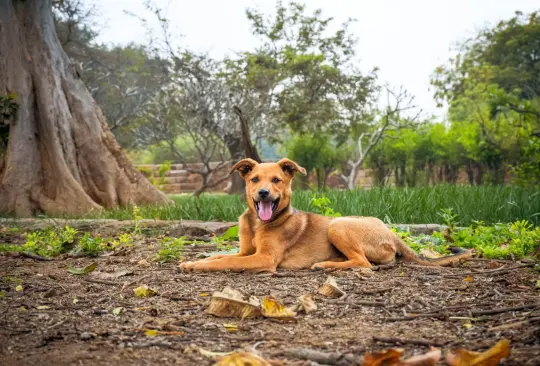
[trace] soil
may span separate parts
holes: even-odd
[[[280,360],[286,365],[354,365],[368,352],[401,347],[407,356],[425,353],[434,345],[446,351],[460,348],[483,352],[503,338],[511,340],[511,355],[502,365],[540,365],[540,304],[537,286],[538,275],[527,262],[475,260],[462,263],[453,268],[416,267],[404,264],[371,272],[350,270],[328,273],[317,271],[279,271],[273,274],[229,273],[181,273],[175,263],[159,264],[153,260],[159,233],[154,232],[141,239],[134,249],[96,258],[63,256],[50,261],[43,261],[7,253],[0,256],[0,351],[3,365],[145,365],[149,364],[212,365],[216,360],[201,354],[200,349],[215,352],[227,352],[238,350],[256,351],[266,359]],[[309,314],[300,313],[290,320],[263,318],[246,319],[219,318],[205,312],[213,292],[222,290],[226,285],[256,297],[271,295],[290,305],[296,304],[299,295],[312,293],[319,309]],[[343,298],[333,299],[317,294],[317,290],[330,274],[346,294]],[[184,254],[185,260],[197,259],[203,253],[217,250],[210,244],[186,247]],[[145,284],[159,292],[155,297],[135,298],[133,289]],[[22,243],[20,233],[0,229],[0,242]],[[90,274],[74,275],[66,271],[70,267],[84,267],[95,262],[98,268]],[[311,351],[326,352],[327,360],[316,359]],[[156,336],[145,335],[148,328],[164,332]]]

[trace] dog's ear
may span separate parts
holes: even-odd
[[[285,158],[284,158],[277,162],[277,163],[285,173],[293,177],[296,172],[297,172],[303,175],[307,174],[305,169],[297,164],[297,163],[289,159]]]
[[[230,176],[231,175],[236,171],[238,171],[241,176],[244,177],[251,171],[252,171],[254,166],[258,164],[255,160],[249,158],[238,161],[234,166],[233,166],[230,172]]]

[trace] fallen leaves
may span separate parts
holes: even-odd
[[[470,275],[468,275],[468,277],[467,275],[463,281],[465,282],[469,282],[469,283],[473,281],[473,277]]]
[[[246,297],[240,292],[227,286],[221,292],[217,291],[213,293],[207,313],[221,317],[228,317],[253,318],[262,315],[260,307],[260,302],[256,297],[252,296]]]
[[[298,297],[299,304],[297,305],[296,310],[298,312],[302,311],[308,314],[312,312],[317,310],[317,306],[311,294],[305,294]]]
[[[449,351],[446,356],[446,363],[450,366],[494,366],[498,365],[500,361],[510,355],[510,342],[504,338],[488,350],[482,353],[461,349],[454,352]],[[442,354],[441,349],[432,348],[431,351],[421,355],[417,355],[401,361],[403,349],[391,349],[384,351],[365,354],[363,366],[434,366],[440,361]]]
[[[458,349],[455,353],[449,352],[446,357],[446,362],[451,366],[497,366],[501,359],[508,357],[510,354],[510,342],[504,338],[491,348],[483,353],[475,352],[463,349]]]
[[[161,331],[153,329],[143,329],[146,336],[151,337],[153,337],[163,335],[167,335],[180,336],[185,334],[184,332],[174,331]]]
[[[115,316],[116,315],[122,314],[121,313],[124,309],[124,307],[117,307],[113,309],[112,312]]]
[[[345,292],[339,288],[336,281],[332,276],[328,276],[328,277],[324,284],[318,289],[318,293],[328,297],[337,298],[341,297],[345,295]]]
[[[363,366],[434,366],[442,358],[442,353],[440,349],[433,349],[429,352],[424,354],[411,357],[405,360],[401,360],[403,350],[399,349],[391,349],[380,352],[369,353],[364,356],[364,361]]]
[[[150,288],[146,285],[141,285],[133,290],[134,292],[135,297],[151,297],[156,295],[159,293],[155,290]]]
[[[261,357],[253,353],[245,352],[235,352],[220,359],[214,366],[271,366],[271,364]]]
[[[282,303],[278,300],[273,297],[269,296],[263,298],[262,311],[263,316],[267,317],[276,318],[291,318],[296,316],[296,312],[288,308]]]
[[[206,312],[219,317],[228,317],[251,318],[263,316],[268,318],[285,319],[294,318],[299,310],[308,313],[317,309],[317,307],[311,296],[307,294],[299,297],[299,304],[291,307],[287,307],[279,300],[274,297],[270,296],[263,297],[262,302],[256,297],[244,295],[239,291],[227,286],[221,292],[217,291],[213,294]]]
[[[19,284],[19,285],[16,286],[15,289],[16,292],[22,292],[24,290],[23,286]]]
[[[70,267],[66,270],[70,273],[76,275],[82,275],[87,274],[95,270],[97,266],[97,263],[93,263],[85,267],[80,268]]]
[[[96,272],[91,275],[94,277],[104,280],[109,280],[116,279],[120,277],[131,275],[133,274],[133,271],[127,270],[119,270],[111,273],[105,272]]]

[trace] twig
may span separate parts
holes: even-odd
[[[313,272],[309,272],[301,271],[303,272],[298,271],[298,272],[293,271],[290,271],[286,272],[275,272],[271,274],[272,277],[276,277],[280,278],[285,277],[305,277],[314,276],[318,274]]]
[[[110,281],[96,279],[86,278],[84,280],[87,282],[95,283],[99,284],[112,285],[119,285],[121,284],[116,282]]]
[[[363,364],[363,357],[352,354],[346,354],[338,352],[324,352],[316,350],[310,349],[302,348],[300,349],[294,349],[285,351],[285,355],[288,356],[311,361],[319,364],[332,365],[337,366],[347,364]]]
[[[373,336],[372,338],[374,341],[395,344],[401,344],[403,345],[408,344],[425,346],[429,347],[430,346],[434,346],[441,347],[448,343],[449,342],[444,342],[444,343],[426,340],[417,340],[397,338],[389,338]]]
[[[52,261],[53,259],[40,256],[25,252],[18,252],[14,251],[16,252],[8,252],[10,253],[17,256],[17,255],[23,257],[28,258],[39,261]]]
[[[393,290],[393,287],[389,287],[389,288],[376,289],[370,290],[363,290],[355,292],[354,293],[358,294],[369,295],[382,293]]]
[[[526,305],[511,307],[502,308],[487,310],[483,310],[467,312],[463,312],[462,313],[457,315],[466,314],[472,314],[473,316],[484,315],[493,315],[508,312],[525,310],[539,308],[540,304],[528,304]]]
[[[487,329],[488,332],[497,332],[505,330],[519,328],[525,325],[528,325],[532,323],[540,321],[540,317],[534,317],[526,320],[517,322],[509,323],[498,326],[492,327]]]

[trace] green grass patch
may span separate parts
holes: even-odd
[[[415,188],[376,188],[368,190],[343,191],[331,190],[324,193],[331,203],[321,202],[320,193],[309,191],[294,191],[293,196],[293,206],[300,210],[321,213],[321,203],[325,205],[324,210],[345,216],[375,216],[389,223],[405,223],[409,224],[430,223],[444,224],[444,220],[439,214],[442,209],[450,209],[459,219],[459,224],[467,226],[479,220],[489,225],[497,223],[508,223],[522,220],[526,220],[536,226],[540,225],[540,190],[533,188],[525,188],[505,186],[480,186],[476,187],[441,185],[435,187]],[[138,216],[147,219],[178,220],[182,219],[205,220],[237,221],[238,217],[247,208],[240,195],[203,194],[199,199],[188,195],[175,195],[170,197],[175,201],[175,205],[156,207],[141,207]],[[83,216],[86,218],[106,218],[128,220],[133,218],[132,209],[121,209]],[[319,200],[312,200],[315,196]]]

